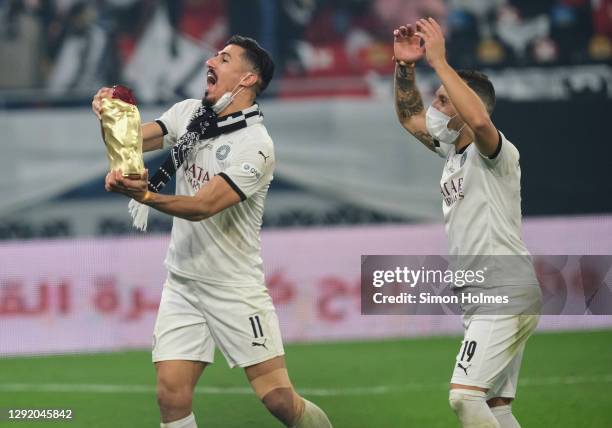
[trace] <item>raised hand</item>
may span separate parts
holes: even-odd
[[[113,94],[113,89],[108,87],[103,87],[98,90],[92,101],[92,110],[99,120],[101,120],[102,108],[102,98],[111,98]]]
[[[445,39],[442,29],[436,21],[432,18],[426,19],[419,19],[416,24],[417,30],[416,35],[423,39],[424,43],[425,56],[429,64],[434,68],[446,61],[445,50]]]
[[[409,63],[413,63],[421,59],[424,55],[425,51],[421,44],[421,37],[417,35],[411,25],[406,25],[394,30],[394,57],[396,61],[403,61]]]

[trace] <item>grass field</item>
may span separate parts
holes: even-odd
[[[329,414],[336,428],[454,427],[458,426],[447,404],[447,385],[460,338],[424,338],[426,339],[286,346],[290,373],[296,386],[305,396],[321,405]],[[0,422],[0,426],[65,426],[94,428],[139,427],[157,427],[159,423],[154,390],[154,374],[148,351],[106,354],[0,359],[0,408],[69,408],[74,410],[73,422]],[[538,334],[531,338],[527,347],[514,411],[523,427],[612,428],[612,331]],[[199,384],[193,407],[201,427],[243,428],[248,427],[281,427],[265,410],[250,390],[241,369],[229,370],[221,356],[217,355],[217,363],[207,368]]]

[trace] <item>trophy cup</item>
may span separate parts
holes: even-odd
[[[114,85],[112,97],[102,99],[102,107],[101,122],[103,135],[111,170],[121,170],[124,177],[137,178],[141,177],[145,170],[142,152],[142,146],[143,140],[142,136],[140,115],[132,91],[125,86]]]

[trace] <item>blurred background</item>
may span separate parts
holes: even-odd
[[[152,214],[147,234],[132,230],[125,197],[105,193],[102,184],[109,165],[97,121],[89,107],[98,87],[124,83],[134,89],[143,121],[152,121],[178,100],[202,97],[205,75],[204,61],[222,47],[232,33],[254,37],[273,54],[278,68],[274,80],[259,101],[276,148],[277,167],[267,202],[262,235],[266,275],[287,342],[330,342],[350,358],[355,351],[340,344],[347,340],[366,341],[392,337],[456,335],[462,331],[459,319],[453,316],[386,317],[360,315],[360,256],[366,254],[446,254],[438,183],[443,164],[402,129],[395,118],[393,91],[392,30],[423,16],[433,16],[446,29],[448,62],[456,68],[477,68],[490,76],[499,97],[492,121],[521,152],[524,239],[533,254],[612,254],[612,163],[608,154],[612,138],[612,0],[91,0],[0,0],[0,347],[0,356],[76,353],[148,348],[165,271],[162,262],[168,243],[171,217]],[[591,353],[609,364],[586,366],[587,374],[570,371],[581,357],[567,361],[566,373],[601,383],[581,390],[581,398],[609,397],[612,318],[608,308],[598,314],[544,318],[539,330],[608,330],[591,341]],[[0,405],[3,391],[36,391],[37,371],[29,359],[0,360]],[[545,416],[559,415],[561,426],[579,426],[592,415],[558,413],[563,397],[533,399],[555,405]],[[439,83],[425,62],[417,66],[417,81],[427,105]],[[561,262],[553,287],[563,282],[573,294],[584,291],[576,280],[580,267]],[[452,340],[444,362],[424,353],[445,383],[458,339]],[[553,350],[557,339],[541,339],[541,352]],[[146,156],[151,171],[166,153]],[[115,365],[111,357],[106,362],[90,362],[94,370]],[[23,395],[23,405],[47,396]],[[574,336],[576,351],[590,338]],[[602,410],[598,426],[612,426]],[[425,426],[448,426],[448,421],[428,421]],[[351,380],[328,377],[338,387]],[[547,360],[530,373],[546,372]],[[543,381],[551,395],[556,381]],[[342,426],[361,427],[359,418]],[[373,414],[364,404],[364,422]],[[571,357],[565,348],[553,352]],[[598,274],[608,275],[605,262]],[[541,425],[536,411],[533,425]],[[612,293],[604,281],[603,292]]]
[[[261,101],[278,152],[279,164],[266,212],[265,227],[441,221],[438,192],[439,162],[431,158],[395,123],[392,99],[392,29],[423,16],[434,16],[447,31],[449,62],[457,68],[478,68],[490,74],[500,99],[493,120],[522,153],[524,214],[530,216],[603,213],[612,211],[612,198],[607,197],[609,160],[598,153],[610,139],[608,123],[612,94],[612,7],[609,0],[452,0],[327,0],[206,0],[148,1],[6,0],[0,3],[0,108],[4,156],[0,162],[0,239],[116,235],[131,231],[119,197],[105,194],[101,185],[106,167],[104,150],[94,117],[87,111],[93,94],[102,86],[120,83],[134,87],[144,121],[153,119],[179,99],[202,97],[206,58],[221,48],[232,33],[254,37],[273,53],[278,73]],[[424,63],[418,70],[419,84],[428,103],[438,82]],[[156,216],[151,225],[151,231],[169,231],[170,218]]]

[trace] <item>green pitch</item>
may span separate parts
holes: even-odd
[[[425,339],[287,346],[287,359],[290,373],[298,390],[327,411],[336,428],[458,427],[447,403],[447,385],[460,338],[425,338]],[[0,408],[68,408],[74,410],[74,420],[68,423],[36,422],[0,422],[0,426],[36,427],[61,425],[86,428],[151,427],[159,426],[154,389],[154,373],[148,352],[127,352],[107,354],[0,359]],[[612,331],[576,333],[538,334],[531,338],[527,347],[514,411],[524,427],[569,427],[612,428]],[[206,369],[194,401],[194,409],[201,426],[213,428],[281,427],[249,391],[242,369],[230,370],[221,356],[217,355],[217,363]]]

